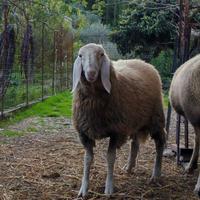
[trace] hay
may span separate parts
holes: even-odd
[[[16,139],[1,138],[0,153],[0,199],[5,200],[36,200],[46,200],[50,199],[57,200],[65,200],[78,199],[77,195],[80,185],[82,176],[84,151],[77,137],[76,133],[72,127],[67,128],[64,124],[63,119],[55,118],[46,119],[41,129],[36,134],[28,135]],[[126,162],[128,154],[128,144],[125,144],[117,153],[117,159],[115,167],[115,194],[110,198],[120,200],[124,199],[137,200],[141,199],[143,200],[150,199],[157,200],[180,199],[188,199],[193,200],[197,198],[193,195],[193,190],[197,180],[198,172],[191,176],[185,176],[182,168],[177,166],[174,158],[164,158],[163,165],[163,175],[157,184],[149,184],[149,179],[151,175],[155,154],[154,141],[148,140],[146,144],[142,145],[139,154],[137,166],[131,175],[127,175],[123,170],[123,167]],[[105,163],[106,148],[108,144],[108,140],[103,140],[97,143],[95,150],[95,160],[91,170],[91,174],[90,191],[88,199],[93,200],[99,199],[103,200],[108,198],[103,193],[106,174],[106,161]],[[175,139],[174,123],[171,128],[170,143],[174,143]],[[49,124],[57,124],[59,120],[63,123],[59,123],[59,128],[53,129]]]

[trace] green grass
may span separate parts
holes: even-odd
[[[64,116],[69,117],[71,116],[72,96],[70,92],[68,91],[67,91],[54,96],[50,97],[42,102],[36,104],[28,108],[18,112],[14,114],[9,118],[5,120],[0,121],[0,127],[4,127],[10,124],[12,124],[20,121],[26,118],[35,116],[46,117],[51,117]]]
[[[26,100],[26,87],[25,83],[22,83],[18,85],[10,85],[7,90],[6,92],[4,106],[5,108],[9,108],[20,104],[25,102]],[[31,101],[40,98],[42,95],[42,88],[40,82],[29,85],[29,89],[28,87],[29,93],[28,91],[29,101]],[[44,96],[47,95],[51,94],[52,90],[51,86],[44,85]]]
[[[168,95],[164,94],[163,97],[163,102],[164,108],[167,108],[168,106],[169,99]]]
[[[39,130],[36,128],[31,126],[27,128],[26,131],[29,132],[37,132]]]
[[[5,131],[1,131],[0,134],[5,136],[10,137],[23,136],[24,134],[24,132],[9,130],[3,130]]]
[[[0,127],[5,128],[5,130],[1,131],[0,134],[10,137],[17,136],[21,136],[27,132],[20,132],[6,129],[7,126],[18,122],[26,118],[31,117],[37,116],[42,117],[56,117],[60,116],[71,117],[72,97],[71,92],[67,91],[54,96],[50,97],[42,102],[36,104],[30,107],[16,113],[11,116],[10,118],[0,121]],[[163,94],[163,103],[165,108],[167,108],[168,102],[168,98],[167,94]],[[30,126],[27,129],[28,132],[37,132],[36,128]],[[41,118],[41,123],[43,122],[43,118]]]

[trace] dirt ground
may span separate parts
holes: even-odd
[[[22,137],[9,138],[2,136],[0,138],[0,200],[68,200],[77,199],[77,195],[81,181],[83,165],[83,159],[84,151],[78,139],[77,134],[71,125],[70,120],[61,117],[59,118],[30,118],[12,126],[8,127],[8,129],[27,133]],[[173,199],[184,200],[192,200],[197,198],[193,194],[193,190],[197,180],[198,173],[197,171],[192,175],[184,175],[184,169],[176,165],[175,157],[168,158],[164,158],[163,163],[163,174],[160,180],[157,184],[149,184],[149,179],[151,175],[155,154],[155,150],[153,141],[149,139],[146,143],[142,145],[139,153],[137,166],[132,174],[128,175],[123,171],[123,167],[127,159],[129,145],[125,144],[117,153],[117,160],[115,166],[115,194],[112,199],[122,200],[131,199],[138,200],[136,199],[169,200]],[[98,141],[95,150],[95,160],[91,172],[90,193],[88,199],[92,200],[97,199],[107,199],[103,194],[106,171],[105,153],[108,142],[107,140]],[[170,131],[169,145],[175,143],[175,117],[173,117],[172,124]],[[193,137],[192,130],[190,130],[192,138]]]

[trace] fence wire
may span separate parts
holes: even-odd
[[[64,45],[63,39],[67,33],[63,30],[50,30],[42,23],[35,24],[31,24],[32,30],[31,34],[32,40],[32,44],[25,34],[27,34],[25,27],[23,31],[15,31],[15,51],[13,64],[11,70],[6,66],[3,51],[10,47],[3,45],[6,37],[3,37],[4,32],[0,36],[0,50],[1,48],[0,56],[0,74],[1,80],[0,88],[5,92],[1,92],[0,97],[0,116],[3,117],[8,112],[44,99],[47,97],[71,88],[72,61],[73,57],[72,53],[73,47],[73,41],[65,41],[71,45],[70,48]],[[5,83],[5,79],[8,83],[6,87],[3,84],[3,80]],[[7,73],[9,69],[11,73]]]

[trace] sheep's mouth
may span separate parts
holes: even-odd
[[[96,78],[94,77],[89,77],[87,78],[86,78],[88,82],[92,83],[96,81]]]
[[[90,76],[87,74],[85,74],[85,77],[88,82],[93,83],[97,80],[97,76],[95,74],[94,76]]]

